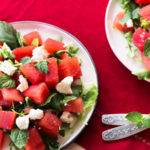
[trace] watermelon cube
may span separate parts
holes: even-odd
[[[8,129],[9,130],[13,129],[14,124],[16,119],[16,113],[15,113],[11,111],[0,111],[0,128]]]
[[[6,107],[10,108],[12,105],[12,101],[8,101],[4,100],[2,94],[0,90],[0,106]]]
[[[139,9],[139,15],[146,19],[148,21],[150,21],[150,5],[147,5]]]
[[[20,102],[24,102],[24,98],[19,91],[15,88],[4,88],[1,90],[2,94],[2,95],[5,101],[13,101]]]
[[[50,89],[54,89],[55,88],[57,83],[58,83],[59,80],[58,71],[57,59],[55,58],[50,58],[48,59],[49,63],[48,65],[49,73],[47,74],[45,74],[44,80],[46,84],[47,84]]]
[[[49,137],[53,138],[57,137],[57,136],[59,132],[60,126],[61,128],[61,123],[62,123],[61,121],[56,115],[49,111],[46,111],[43,118],[42,119],[38,121],[38,125],[44,133],[48,135]]]
[[[34,64],[28,63],[29,64],[24,64],[24,65],[20,67],[20,69],[22,72],[32,84],[36,84],[42,81],[43,81],[43,79],[44,75],[37,69],[35,68]]]
[[[58,41],[50,38],[49,38],[45,41],[44,46],[45,50],[46,49],[49,54],[53,54],[52,53],[60,50],[64,50],[65,48],[64,47],[64,43]]]
[[[83,111],[83,102],[82,98],[77,98],[77,99],[69,101],[67,104],[67,106],[62,105],[62,110],[65,111],[78,113],[82,113]]]
[[[23,36],[23,39],[28,43],[26,44],[31,45],[34,39],[38,39],[39,41],[39,45],[42,45],[42,41],[41,36],[38,31],[33,31]]]
[[[74,58],[66,58],[62,60],[63,61],[59,63],[59,68],[58,66],[59,71],[59,75],[60,79],[62,79],[68,76],[73,76],[74,80],[75,80],[81,77],[82,75],[82,74],[79,62],[77,57],[72,57]]]
[[[2,130],[0,130],[0,150],[2,150],[2,148],[4,137],[4,131]]]
[[[31,98],[33,102],[39,104],[43,104],[50,93],[50,92],[46,84],[47,83],[42,82],[40,83],[35,85],[31,85],[28,89],[23,92],[23,94],[26,98],[27,97]]]
[[[25,147],[26,150],[45,150],[45,148],[46,148],[44,143],[37,129],[35,128],[37,127],[32,127],[34,128],[29,129],[29,138]]]
[[[20,47],[13,50],[12,53],[17,57],[15,59],[18,61],[20,61],[20,59],[27,56],[31,57],[32,56],[32,52],[35,47],[36,46],[27,46],[25,47]]]

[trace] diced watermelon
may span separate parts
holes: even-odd
[[[8,101],[4,100],[2,94],[0,90],[0,106],[7,107],[8,107],[8,108],[12,106],[12,102],[10,101]]]
[[[82,113],[83,111],[83,102],[82,98],[77,98],[77,99],[70,101],[66,104],[69,104],[66,106],[62,105],[63,112],[64,111],[66,111],[78,113]]]
[[[136,46],[138,48],[139,48],[140,51],[143,51],[144,50],[144,46],[147,39],[148,38],[150,37],[150,33],[149,33],[141,28],[140,27],[138,28],[137,29],[134,33],[132,38],[133,42]]]
[[[139,9],[139,15],[146,19],[148,21],[150,21],[150,5],[148,5],[144,6],[144,7]]]
[[[48,135],[49,137],[53,138],[57,137],[57,136],[59,132],[60,126],[61,128],[61,123],[62,123],[61,121],[56,115],[49,111],[46,111],[43,118],[39,121],[38,120],[38,125],[44,133]]]
[[[24,102],[24,98],[19,91],[15,88],[4,88],[0,91],[2,92],[2,97],[3,95],[4,100],[9,101]]]
[[[40,83],[35,85],[31,85],[28,89],[23,92],[23,95],[26,97],[28,97],[32,99],[34,103],[41,104],[43,104],[50,93],[50,92],[46,84],[47,83],[42,82]]]
[[[24,64],[24,65],[20,67],[20,69],[22,72],[28,79],[32,84],[36,84],[42,81],[43,81],[44,77],[43,79],[44,76],[39,70],[35,68],[34,64],[28,63],[29,64]]]
[[[141,54],[143,62],[146,68],[146,69],[150,71],[150,58],[148,58],[148,57],[144,55],[144,53]]]
[[[32,57],[30,56],[32,56],[32,52],[35,47],[36,46],[28,46],[24,47],[20,47],[13,50],[12,53],[17,57],[15,59],[18,61],[20,61],[20,59],[26,56]]]
[[[49,53],[51,54],[56,51],[62,50],[66,49],[64,47],[64,43],[58,41],[50,38],[49,38],[45,41],[44,46],[44,47],[48,52]]]
[[[150,0],[136,0],[134,1],[138,4],[146,4],[150,3]]]
[[[4,137],[4,131],[2,130],[0,130],[0,150],[2,150],[2,148]]]
[[[16,119],[16,113],[15,113],[11,111],[0,111],[0,128],[8,129],[9,130],[13,129],[14,124]]]
[[[59,70],[59,75],[60,79],[62,79],[68,76],[73,76],[75,80],[76,79],[77,79],[81,77],[82,75],[82,74],[79,62],[77,57],[72,57],[74,58],[68,58],[61,60],[63,61],[59,63],[59,68],[58,66]]]
[[[120,22],[125,16],[125,13],[123,12],[119,12],[121,13],[118,13],[114,20],[113,25],[115,28],[122,32],[128,32],[133,30],[135,28],[132,27],[128,28],[126,24],[126,22],[123,26]]]
[[[2,111],[3,110],[1,105],[0,107],[0,111]]]
[[[3,60],[1,56],[0,57],[0,61],[2,61]]]
[[[55,58],[50,58],[48,59],[49,63],[48,65],[49,73],[47,74],[45,74],[45,79],[44,80],[50,89],[56,88],[55,87],[59,80],[58,71],[57,59]]]
[[[61,59],[69,58],[69,55],[66,53],[62,54],[61,55]]]
[[[45,148],[46,148],[44,143],[37,129],[35,128],[37,127],[32,127],[34,128],[29,129],[29,138],[25,147],[26,150],[45,150]]]
[[[42,40],[40,35],[38,31],[34,31],[32,32],[31,32],[23,36],[23,39],[28,43],[26,44],[31,45],[34,39],[38,39],[39,41],[39,45],[42,45]]]

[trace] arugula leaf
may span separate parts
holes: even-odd
[[[23,57],[20,61],[20,63],[24,64],[31,63],[31,58],[27,56],[25,57]]]
[[[19,43],[17,36],[17,32],[13,27],[12,25],[6,22],[2,21],[0,21],[0,40],[3,44],[5,42],[11,49],[15,49],[16,47],[20,47],[21,45]]]
[[[28,140],[29,136],[29,134],[28,130],[24,130],[15,129],[11,130],[11,132],[10,137],[12,141],[17,148],[23,148],[26,144]]]
[[[148,57],[149,59],[150,57],[150,38],[148,38],[145,43],[144,48],[144,55]]]
[[[150,80],[150,71],[149,71],[145,69],[144,70],[140,70],[135,72],[132,72],[132,74],[137,76],[139,80],[143,79],[148,80]]]
[[[57,37],[56,40],[62,42],[63,38],[61,35]]]
[[[98,90],[96,86],[95,86],[91,87],[91,88],[87,90],[87,88],[84,92],[83,90],[82,96],[84,105],[84,111],[85,111],[90,108],[94,105],[98,95]]]
[[[42,73],[47,73],[45,74],[49,73],[48,64],[50,63],[46,60],[43,60],[39,62],[40,63],[35,64],[35,67]]]
[[[31,45],[38,47],[39,43],[39,39],[37,38],[36,38],[32,41]]]
[[[66,104],[67,106],[67,102],[77,99],[77,97],[75,96],[65,96],[63,100],[62,99],[61,104]]]
[[[15,82],[16,81],[10,78],[12,77],[7,76],[9,75],[3,74],[0,76],[0,89],[5,88],[3,87],[8,88],[12,88],[16,86]]]

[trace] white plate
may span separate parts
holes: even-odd
[[[145,68],[143,64],[134,59],[127,56],[128,51],[127,46],[127,42],[120,32],[113,28],[112,25],[114,19],[118,12],[121,11],[120,2],[119,4],[118,0],[109,0],[109,1],[106,12],[105,19],[105,27],[107,38],[112,49],[112,50],[116,56],[122,63],[125,67],[126,67],[131,71],[136,71],[136,70]]]
[[[98,88],[98,79],[96,69],[93,61],[90,55],[87,50],[82,44],[82,43],[73,36],[67,32],[55,26],[49,24],[38,22],[26,21],[22,21],[24,22],[18,22],[12,23],[15,29],[17,29],[17,31],[20,31],[22,35],[23,35],[32,31],[36,29],[39,31],[42,37],[43,41],[47,38],[49,37],[54,38],[58,37],[60,34],[63,38],[63,41],[64,43],[73,42],[75,45],[76,46],[80,48],[80,50],[77,55],[78,57],[82,59],[82,67],[81,65],[83,75],[82,80],[85,86],[93,85],[93,84],[97,86]],[[60,147],[64,147],[74,140],[80,133],[84,128],[85,126],[84,124],[79,122],[76,127],[74,131],[71,135],[70,137],[65,138],[65,142],[62,142],[62,146]],[[96,105],[96,102],[95,104],[87,113],[85,121],[88,122],[92,115]],[[3,150],[9,150],[9,143],[10,141],[8,137],[5,137],[3,148]],[[91,84],[86,84],[86,83],[90,83]],[[67,134],[66,136],[68,136]]]

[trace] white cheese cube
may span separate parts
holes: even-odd
[[[28,129],[29,125],[29,117],[27,114],[26,116],[20,117],[19,116],[16,120],[16,124],[17,126],[20,130],[24,130]]]
[[[73,126],[77,120],[77,119],[74,115],[69,112],[64,111],[60,118],[62,121],[63,122],[71,124],[70,125],[70,127],[74,127]]]
[[[126,24],[128,28],[132,28],[133,27],[133,23],[132,19],[129,19]]]
[[[69,76],[65,78],[60,82],[56,85],[56,90],[61,93],[68,94],[72,94],[72,92],[71,85],[73,81],[73,77],[71,76]]]
[[[17,88],[20,92],[21,92],[25,91],[28,87],[28,83],[26,79],[27,78],[22,77],[24,76],[22,75],[19,76],[19,81],[20,83]]]
[[[0,71],[1,71],[5,73],[10,76],[12,76],[14,74],[17,69],[16,67],[15,67],[9,62],[5,60],[5,61],[0,64]]]
[[[32,120],[41,119],[44,115],[44,114],[43,110],[39,109],[31,109],[29,113],[29,118]]]

